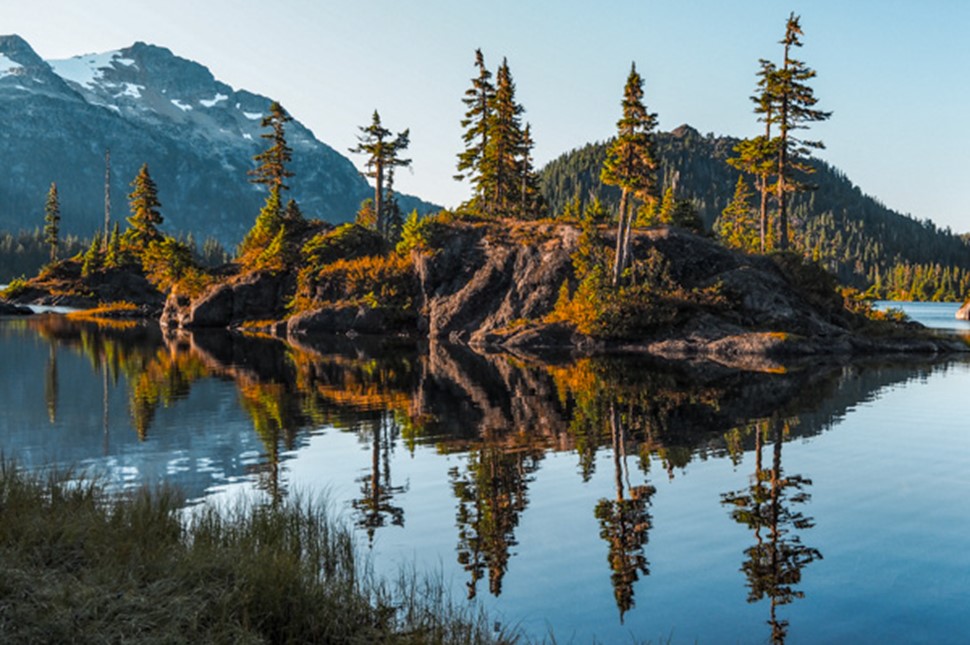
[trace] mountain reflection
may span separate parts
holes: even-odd
[[[693,460],[727,456],[740,465],[749,453],[755,461],[750,486],[721,496],[733,519],[753,532],[742,566],[751,602],[769,598],[773,641],[782,642],[789,626],[775,610],[801,597],[801,570],[822,554],[800,541],[813,520],[797,509],[809,500],[810,479],[781,469],[784,441],[821,432],[852,407],[891,383],[919,377],[938,367],[899,367],[875,363],[799,370],[782,374],[734,371],[721,367],[660,364],[643,359],[609,357],[542,363],[504,355],[484,355],[444,343],[418,347],[393,339],[350,340],[333,338],[302,344],[221,332],[163,334],[155,325],[98,327],[45,315],[3,329],[32,331],[46,341],[45,417],[64,416],[60,402],[67,382],[64,349],[83,355],[101,387],[106,441],[110,392],[124,382],[132,441],[151,444],[165,438],[155,430],[163,408],[186,405],[194,390],[216,382],[235,392],[237,410],[244,412],[260,457],[242,459],[238,439],[220,462],[226,478],[238,467],[276,502],[288,494],[287,461],[322,427],[355,434],[369,451],[369,470],[356,480],[357,492],[351,501],[356,525],[373,541],[377,532],[405,526],[408,488],[392,476],[394,450],[427,448],[455,458],[447,480],[454,504],[455,558],[466,574],[467,595],[474,598],[484,577],[490,593],[497,596],[514,561],[518,527],[530,504],[530,490],[549,451],[575,455],[578,477],[592,485],[598,464],[612,463],[611,489],[603,491],[592,509],[574,511],[596,519],[605,554],[603,575],[609,577],[620,620],[634,608],[635,586],[646,584],[650,573],[648,543],[654,521],[650,509],[657,491],[649,480],[652,463],[673,479]],[[200,442],[220,429],[209,427],[193,431]],[[763,464],[765,444],[773,447],[769,465]]]

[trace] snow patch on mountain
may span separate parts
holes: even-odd
[[[114,96],[118,98],[122,96],[126,96],[138,99],[142,97],[141,91],[145,90],[145,86],[126,82],[118,85],[124,88]]]
[[[87,54],[73,57],[68,59],[54,60],[47,61],[55,73],[64,79],[90,89],[94,89],[104,78],[104,72],[116,65],[131,67],[136,65],[134,60],[123,57],[120,51],[110,51],[105,53],[95,54]]]
[[[178,99],[171,99],[171,103],[177,107],[184,112],[190,111],[193,109],[191,105],[186,104],[182,102]]]
[[[212,99],[204,99],[199,101],[200,104],[207,108],[213,107],[220,102],[229,100],[229,96],[219,93]]]
[[[252,120],[258,120],[262,119],[262,113],[257,113],[259,112],[254,113],[248,112],[243,112],[243,114],[247,119]]]

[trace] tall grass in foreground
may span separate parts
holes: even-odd
[[[361,565],[350,530],[331,521],[321,505],[298,499],[275,507],[246,502],[228,510],[205,506],[183,513],[181,497],[172,490],[141,491],[123,496],[109,495],[99,482],[53,474],[28,474],[0,460],[0,642],[223,643],[502,643],[516,640],[491,631],[483,614],[451,604],[442,584],[406,575],[394,586],[378,581]]]

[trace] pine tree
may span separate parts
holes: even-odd
[[[287,143],[285,136],[285,124],[292,119],[280,103],[273,101],[269,108],[269,113],[262,119],[261,126],[272,130],[260,136],[270,142],[269,148],[252,157],[259,165],[249,173],[252,177],[251,183],[266,185],[269,190],[264,205],[257,217],[253,227],[247,234],[239,248],[239,257],[245,261],[253,261],[269,245],[279,232],[284,222],[282,191],[290,189],[285,181],[294,174],[288,170],[287,165],[292,161],[292,150]]]
[[[676,203],[674,187],[671,183],[665,190],[657,213],[655,218],[657,223],[663,225],[670,225],[674,223],[674,215]]]
[[[621,191],[612,283],[616,287],[629,261],[630,231],[634,214],[630,201],[634,196],[649,204],[655,201],[656,186],[655,171],[657,164],[653,136],[657,125],[656,114],[648,112],[643,103],[643,81],[633,64],[625,86],[622,104],[623,114],[617,125],[617,136],[609,147],[601,172],[602,183],[619,187]]]
[[[400,158],[400,154],[409,147],[409,130],[407,129],[391,138],[392,132],[382,126],[379,113],[376,109],[372,116],[372,123],[368,126],[359,128],[361,132],[358,138],[359,144],[350,152],[369,155],[365,164],[367,170],[366,175],[375,180],[374,209],[376,216],[376,229],[383,237],[388,238],[388,229],[385,206],[385,172],[391,172],[394,167],[409,167],[412,160]]]
[[[805,161],[813,149],[825,148],[821,141],[808,141],[795,136],[793,131],[807,128],[809,123],[827,120],[832,114],[814,108],[817,102],[812,89],[807,82],[816,76],[816,72],[807,67],[805,63],[791,57],[791,48],[803,46],[798,36],[803,35],[798,16],[792,12],[786,24],[785,38],[779,42],[784,45],[783,65],[768,77],[768,94],[775,103],[776,118],[779,129],[779,137],[777,153],[777,175],[776,190],[778,205],[778,222],[779,248],[785,251],[788,247],[789,231],[787,193],[798,190],[804,190],[808,187],[794,179],[794,173],[810,173],[814,170]]]
[[[489,205],[487,213],[493,215],[499,214],[507,216],[515,213],[519,210],[521,193],[521,172],[520,155],[523,148],[523,132],[521,124],[521,115],[525,109],[515,101],[515,87],[507,61],[504,59],[496,74],[496,88],[487,125],[488,137],[479,170],[480,183]]]
[[[520,186],[520,191],[518,207],[520,217],[527,218],[538,218],[542,216],[545,206],[532,156],[532,151],[534,147],[534,141],[531,137],[531,125],[527,123],[522,133],[518,164],[518,178]]]
[[[744,179],[743,175],[739,174],[733,198],[723,210],[720,216],[714,225],[715,232],[726,246],[739,249],[751,253],[757,251],[760,243],[753,211],[750,204],[750,200],[753,194]]]
[[[120,227],[117,221],[115,222],[110,236],[108,240],[104,263],[105,267],[110,268],[116,268],[122,264],[122,252]]]
[[[95,232],[90,245],[83,255],[82,266],[82,277],[86,277],[102,267],[102,255],[101,250],[103,242],[103,237],[100,229]]]
[[[756,184],[760,194],[760,210],[759,229],[760,246],[762,254],[768,249],[769,241],[768,200],[771,189],[771,177],[776,169],[778,140],[771,137],[775,114],[775,102],[773,94],[773,78],[776,73],[776,66],[768,60],[761,59],[756,94],[750,98],[755,104],[754,112],[759,115],[759,121],[765,123],[765,131],[763,135],[741,141],[733,148],[737,156],[727,160],[731,166],[756,177]]]
[[[45,217],[44,240],[50,251],[50,263],[57,262],[59,240],[60,224],[60,210],[58,193],[56,183],[52,182],[50,186],[45,207]]]
[[[456,180],[470,179],[475,191],[475,208],[487,214],[490,210],[481,176],[481,165],[488,143],[488,129],[495,92],[495,88],[491,80],[492,74],[485,66],[483,54],[479,48],[475,50],[475,66],[479,73],[472,81],[472,85],[465,93],[463,100],[467,108],[460,125],[464,129],[463,140],[465,148],[458,156]]]
[[[127,220],[131,230],[130,236],[136,248],[143,249],[151,242],[161,237],[156,227],[162,223],[163,219],[158,209],[161,205],[158,199],[156,185],[150,176],[147,163],[141,167],[138,174],[132,182],[133,192],[128,195],[131,215]]]
[[[294,174],[288,170],[287,166],[292,160],[292,149],[288,146],[285,136],[285,124],[293,120],[280,103],[275,101],[270,104],[269,113],[262,119],[261,124],[262,128],[272,128],[271,132],[261,134],[262,138],[266,139],[272,143],[267,149],[253,157],[254,161],[258,162],[258,167],[248,173],[254,177],[250,182],[268,186],[271,192],[290,189],[284,182]]]

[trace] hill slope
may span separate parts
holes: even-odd
[[[233,88],[215,79],[204,65],[176,56],[168,49],[139,42],[122,50],[45,62],[19,36],[0,36],[0,119],[14,126],[0,129],[0,154],[10,162],[0,177],[0,229],[15,231],[42,225],[44,199],[50,182],[57,181],[61,200],[63,232],[89,236],[104,220],[105,148],[111,148],[111,189],[112,219],[121,220],[128,215],[129,184],[143,163],[148,163],[159,190],[166,231],[192,232],[199,240],[210,235],[231,246],[240,240],[252,223],[263,201],[262,189],[247,182],[247,171],[253,167],[252,156],[264,148],[260,122],[270,103],[270,98]],[[288,124],[287,139],[293,150],[291,192],[307,216],[335,222],[351,220],[361,200],[373,191],[350,161],[314,137],[313,133],[296,120]],[[430,207],[413,198],[402,198],[402,208]]]
[[[845,283],[861,288],[886,282],[896,268],[917,265],[940,265],[941,273],[946,267],[959,269],[961,275],[970,270],[970,246],[966,240],[946,229],[938,229],[930,220],[919,221],[892,210],[874,198],[865,194],[837,169],[817,159],[812,164],[817,170],[810,178],[819,190],[797,195],[793,200],[791,212],[801,248],[807,253],[815,253]],[[677,177],[677,197],[690,199],[695,205],[708,229],[732,197],[739,172],[725,163],[738,139],[726,137],[705,136],[685,124],[669,133],[658,135],[660,159],[659,176],[667,186]],[[560,213],[568,201],[579,195],[584,202],[591,195],[599,196],[608,208],[614,208],[619,200],[619,189],[600,185],[599,175],[606,152],[607,143],[593,143],[565,154],[548,164],[541,172],[542,191],[553,213]],[[919,299],[930,298],[933,294],[913,294]]]

